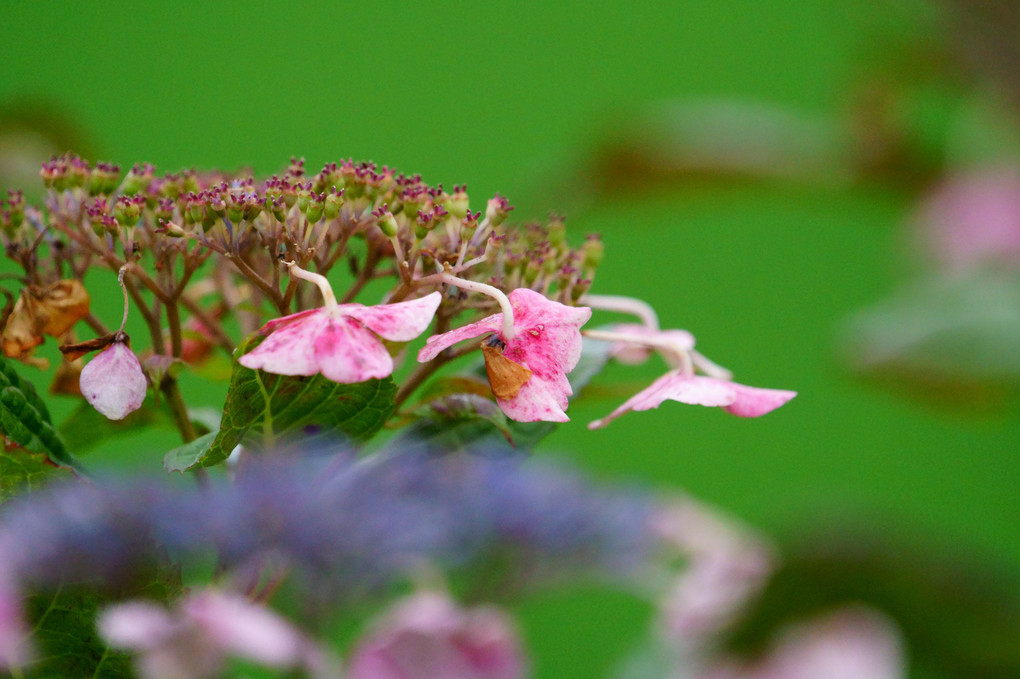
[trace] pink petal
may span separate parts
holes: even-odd
[[[418,336],[428,328],[442,299],[442,294],[437,291],[419,299],[403,302],[368,307],[355,304],[340,305],[342,313],[357,319],[370,329],[384,338],[393,341],[409,341]]]
[[[559,373],[546,380],[535,373],[521,388],[517,396],[510,400],[497,399],[498,404],[506,416],[516,421],[523,422],[545,421],[558,422],[567,422],[569,418],[565,413],[568,403],[568,397],[572,392],[569,382],[563,373]]]
[[[278,319],[277,321],[291,320],[285,324],[274,324],[275,329],[257,348],[239,358],[240,364],[251,369],[260,369],[276,374],[309,376],[319,372],[314,349],[316,339],[331,322],[321,308]],[[263,327],[263,332],[275,322],[271,321]]]
[[[109,419],[120,420],[141,406],[147,390],[147,382],[137,357],[123,342],[114,342],[91,360],[81,372],[79,385],[82,393],[88,402],[98,411]]]
[[[795,396],[796,392],[781,390],[755,388],[716,378],[688,375],[678,370],[673,370],[660,377],[647,388],[636,394],[604,418],[592,422],[588,425],[590,429],[600,428],[626,412],[647,410],[656,408],[667,399],[689,404],[722,407],[732,414],[744,417],[756,417],[765,414],[787,402]]]
[[[321,312],[323,308],[318,308],[301,311],[293,314],[268,321],[260,330],[260,333],[265,334],[271,333],[294,322],[298,321],[310,315]]]
[[[164,608],[146,602],[135,601],[116,605],[105,610],[97,619],[97,627],[101,636],[112,646],[123,649],[142,650],[154,648],[164,643],[166,639],[176,633],[179,625]]]
[[[252,604],[240,596],[221,593],[210,590],[187,601],[182,606],[186,616],[195,622],[211,642],[227,653],[275,667],[295,666],[301,663],[306,647],[305,640],[287,621],[268,609]]]
[[[793,391],[748,387],[744,385],[734,384],[737,396],[733,404],[723,408],[728,412],[741,417],[756,417],[766,414],[790,401],[797,393]]]
[[[317,372],[321,372],[324,377],[338,383],[347,384],[362,382],[374,378],[383,378],[392,374],[394,366],[391,357],[380,339],[354,318],[341,317],[336,319],[331,319],[313,341],[312,346]]]
[[[507,617],[494,608],[460,609],[447,595],[426,592],[414,595],[395,606],[374,625],[374,629],[360,642],[353,652],[348,676],[352,679],[520,679],[525,675],[526,663],[516,634]]]
[[[502,313],[497,313],[474,323],[469,324],[442,334],[427,338],[426,345],[419,351],[418,361],[422,363],[428,362],[445,349],[461,341],[488,333],[496,332],[500,329],[502,322]]]
[[[675,344],[684,350],[689,351],[695,347],[695,337],[689,332],[681,329],[661,330],[653,330],[644,325],[636,324],[618,324],[609,329],[613,331],[670,342]],[[626,342],[615,342],[611,350],[611,354],[613,358],[622,363],[631,365],[643,363],[651,354],[655,350],[649,347]]]

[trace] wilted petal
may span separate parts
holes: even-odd
[[[414,339],[428,328],[442,299],[442,295],[437,291],[419,299],[403,302],[368,307],[356,304],[345,304],[340,307],[344,315],[355,318],[375,333],[388,340],[404,342]]]
[[[375,624],[375,629],[357,647],[353,655],[348,676],[352,679],[519,679],[525,675],[526,665],[517,636],[509,620],[495,608],[460,609],[445,595],[437,593],[419,593],[400,603]]]
[[[656,408],[664,401],[671,400],[694,405],[721,407],[735,415],[745,417],[755,417],[763,415],[786,403],[796,395],[794,391],[754,388],[721,379],[687,374],[680,370],[673,370],[660,377],[647,388],[632,397],[604,418],[592,422],[588,425],[590,429],[603,427],[619,416],[631,411],[642,411]]]
[[[109,419],[120,420],[141,406],[147,390],[147,383],[139,361],[124,342],[116,341],[97,355],[82,369],[79,383],[83,394],[88,402],[98,411]]]

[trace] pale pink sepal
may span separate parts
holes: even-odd
[[[411,596],[396,605],[375,624],[372,631],[357,645],[351,658],[348,675],[349,679],[521,679],[526,675],[527,664],[517,635],[509,619],[497,609],[489,607],[461,609],[444,593],[422,592]]]
[[[81,371],[79,385],[82,393],[88,402],[99,412],[110,420],[120,420],[141,406],[144,400],[147,388],[147,382],[140,363],[134,353],[122,342],[117,341],[111,344],[92,359]]]
[[[420,299],[388,305],[368,307],[358,304],[341,304],[331,310],[325,307],[302,312],[268,322],[261,331],[270,335],[256,348],[239,359],[240,365],[277,374],[308,376],[321,372],[326,378],[339,383],[355,383],[374,378],[384,378],[393,373],[393,361],[379,336],[394,341],[407,341],[422,333],[429,325],[441,300],[441,293],[435,292]]]
[[[441,351],[463,340],[494,332],[505,345],[503,357],[529,369],[533,374],[513,399],[496,399],[507,417],[521,422],[540,421],[564,422],[569,420],[565,413],[572,390],[566,376],[576,365],[581,355],[582,341],[579,329],[592,315],[588,307],[570,307],[548,299],[539,293],[526,288],[518,288],[509,293],[508,297],[514,312],[514,337],[508,340],[501,335],[502,313],[495,314],[479,321],[430,338],[418,356],[419,362],[428,362]]]
[[[796,396],[796,392],[783,390],[756,388],[721,379],[687,374],[680,370],[673,370],[660,377],[647,388],[632,397],[604,418],[589,423],[588,428],[594,429],[603,427],[619,416],[631,411],[642,411],[656,408],[664,401],[671,400],[694,405],[721,407],[732,414],[743,417],[758,417],[778,408]]]
[[[681,329],[655,330],[639,324],[620,324],[609,327],[611,331],[642,337],[673,344],[683,351],[692,351],[695,345],[695,337],[690,332]],[[632,365],[643,363],[655,349],[630,342],[615,342],[610,350],[610,354],[613,358],[622,363]]]

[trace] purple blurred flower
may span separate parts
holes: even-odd
[[[497,609],[490,607],[460,609],[447,595],[436,592],[420,592],[399,602],[376,621],[371,632],[359,642],[352,655],[348,677],[352,679],[520,679],[525,676],[527,664],[519,639],[509,618]]]

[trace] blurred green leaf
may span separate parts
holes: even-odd
[[[198,466],[200,458],[207,453],[219,434],[218,429],[201,436],[190,442],[169,450],[164,457],[163,466],[167,472],[182,472]]]
[[[151,401],[146,401],[141,408],[131,413],[121,420],[110,420],[97,411],[88,402],[83,402],[63,420],[59,428],[60,436],[74,441],[76,450],[81,454],[94,448],[109,439],[125,432],[134,431],[141,427],[154,426],[174,427],[174,422],[165,412],[152,406]]]
[[[43,453],[56,464],[84,472],[81,464],[69,452],[51,423],[48,410],[31,384],[21,378],[4,358],[0,358],[0,431],[10,440],[30,452]]]
[[[15,448],[0,453],[0,503],[7,501],[10,497],[27,492],[32,492],[55,478],[68,475],[66,468],[54,466],[44,453],[33,453],[21,448]]]

